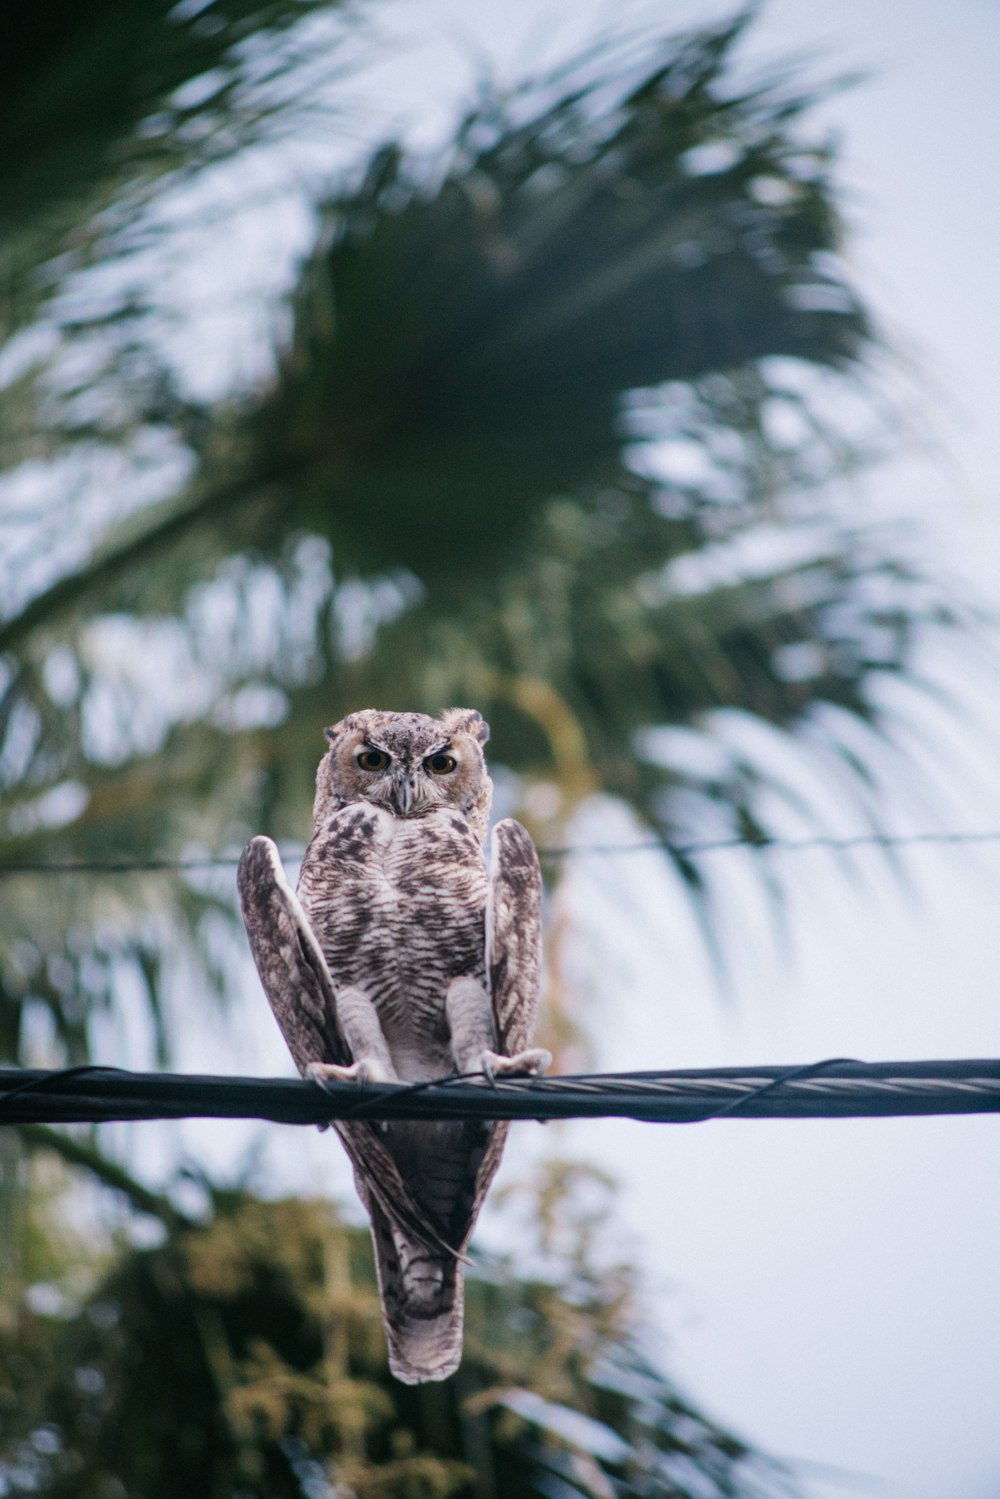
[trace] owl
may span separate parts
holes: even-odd
[[[549,1053],[529,1046],[538,993],[541,950],[541,879],[536,851],[524,827],[509,819],[493,828],[489,869],[483,856],[493,787],[482,754],[490,732],[478,711],[455,708],[439,717],[372,710],[356,711],[325,732],[329,747],[318,768],[312,837],[293,893],[271,839],[254,837],[243,854],[237,878],[243,917],[262,985],[298,1069],[311,1080],[417,1083],[457,1073],[535,1074],[550,1064]],[[446,1378],[459,1366],[462,1348],[464,1250],[500,1159],[507,1130],[505,1122],[336,1121],[334,1125],[352,1161],[358,1193],[369,1215],[392,1373],[407,1384]]]

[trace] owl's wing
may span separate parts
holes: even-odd
[[[509,818],[493,829],[486,917],[486,967],[501,1054],[512,1055],[525,1049],[530,1041],[538,1001],[542,954],[541,933],[542,878],[536,850],[526,828]],[[468,1233],[474,1224],[498,1168],[509,1129],[508,1122],[497,1122],[485,1127],[482,1157],[467,1204]]]
[[[262,835],[251,840],[241,858],[237,879],[241,909],[250,945],[263,988],[296,1065],[303,1076],[310,1062],[351,1063],[352,1056],[337,1023],[334,984],[322,950],[301,903],[286,878],[276,845]],[[426,1210],[415,1203],[395,1161],[374,1123],[333,1121],[349,1155],[363,1201],[375,1199],[391,1219],[401,1224],[418,1241],[433,1250],[456,1254],[446,1229],[429,1222]]]
[[[500,821],[493,830],[486,918],[486,965],[501,1054],[512,1055],[525,1049],[530,1040],[538,1001],[542,951],[541,940],[542,877],[536,850],[528,831],[514,819]]]
[[[309,1063],[322,1060],[347,1065],[352,1058],[337,1024],[333,985],[325,957],[299,900],[286,877],[277,848],[270,838],[257,836],[247,845],[239,863],[237,881],[242,914],[252,954],[266,995],[296,1066],[303,1075]]]

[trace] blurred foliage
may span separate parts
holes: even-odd
[[[35,1287],[35,1308],[0,1330],[0,1474],[7,1493],[94,1499],[127,1493],[130,1499],[209,1499],[355,1496],[359,1499],[490,1499],[494,1496],[661,1496],[672,1499],[775,1499],[792,1491],[787,1475],[695,1410],[646,1357],[628,1271],[607,1261],[595,1239],[595,1187],[606,1212],[600,1183],[558,1165],[529,1197],[559,1223],[558,1246],[546,1232],[545,1273],[528,1278],[499,1261],[478,1265],[468,1276],[467,1353],[460,1373],[440,1386],[405,1387],[388,1376],[368,1235],[343,1223],[327,1202],[260,1200],[244,1192],[217,1193],[210,1222],[172,1228],[156,1249],[129,1249],[75,1301]]]
[[[0,13],[0,240],[0,338],[26,326],[68,273],[96,257],[121,248],[136,226],[136,213],[169,178],[186,177],[252,144],[302,100],[281,85],[304,59],[304,21],[312,13],[337,9],[327,0],[148,0],[137,6],[126,0],[94,0],[84,8],[67,0],[7,0]]]
[[[860,527],[830,517],[829,488],[869,457],[868,435],[831,413],[874,402],[878,339],[841,259],[834,155],[808,121],[821,91],[787,68],[747,79],[737,55],[751,12],[687,35],[607,43],[506,95],[485,87],[441,153],[420,159],[391,139],[329,183],[285,308],[272,308],[270,376],[249,382],[230,360],[228,386],[210,399],[197,378],[218,337],[217,307],[179,317],[168,292],[184,214],[231,253],[233,284],[268,247],[267,224],[295,195],[260,204],[251,234],[226,218],[224,177],[335,108],[343,7],[316,0],[98,0],[84,7],[18,0],[0,15],[0,224],[0,501],[7,535],[0,588],[0,863],[129,860],[233,847],[258,830],[302,840],[323,724],[363,704],[435,710],[466,701],[488,714],[503,799],[524,804],[538,836],[562,840],[594,793],[609,794],[666,839],[817,825],[824,805],[789,768],[796,754],[877,823],[890,724],[876,705],[880,678],[913,679],[914,647],[926,625],[949,617],[929,587]],[[491,1265],[470,1279],[468,1357],[448,1386],[408,1391],[387,1376],[365,1238],[322,1207],[213,1191],[211,1221],[195,1226],[106,1157],[88,1135],[22,1134],[56,1151],[164,1222],[164,1242],[90,1267],[92,1286],[37,1292],[0,1322],[0,1474],[8,1492],[76,1496],[399,1494],[770,1495],[783,1477],[690,1407],[646,1358],[627,1275],[595,1268],[576,1180],[535,1195],[552,1274],[529,1279]],[[48,878],[5,878],[0,944],[0,1056],[46,1066],[105,1054],[141,1016],[158,1057],[236,972],[231,881],[217,876]],[[36,1227],[49,1198],[6,1148],[0,1170],[39,1276],[55,1278],[59,1238]],[[675,853],[680,873],[710,916],[699,866]],[[551,1238],[567,1220],[581,1229],[569,1245]]]
[[[781,68],[741,84],[736,54],[750,14],[689,35],[603,46],[503,97],[487,88],[438,157],[416,160],[395,143],[381,147],[318,207],[315,245],[301,265],[269,381],[208,405],[185,390],[185,370],[155,337],[156,285],[132,306],[115,300],[112,250],[102,297],[17,384],[22,402],[3,424],[13,536],[0,632],[0,859],[101,860],[238,846],[253,831],[302,840],[323,724],[364,703],[435,710],[455,701],[476,704],[494,724],[493,762],[549,790],[546,816],[523,805],[537,837],[563,843],[574,812],[593,792],[611,793],[666,840],[815,828],[832,779],[867,822],[879,822],[884,722],[874,688],[886,674],[910,679],[920,632],[948,613],[926,584],[863,531],[828,519],[828,487],[866,456],[824,413],[862,392],[878,342],[840,259],[833,156],[805,118],[820,92]],[[7,1056],[25,1055],[25,1015],[52,1015],[50,1057],[76,1060],[87,1047],[87,1024],[125,974],[149,996],[163,1054],[167,1033],[155,1000],[165,942],[225,987],[217,914],[228,904],[219,882],[80,881],[66,892],[38,879],[11,880],[0,948]],[[90,142],[80,190],[93,194],[110,159],[144,172],[138,123],[183,89],[156,138],[174,160],[196,165],[222,117],[233,150],[258,138],[228,105],[242,97],[238,66],[265,54],[295,101],[295,61],[270,39],[304,8],[218,4],[134,18],[161,63],[142,76]],[[715,917],[700,866],[673,855],[709,932]],[[89,282],[54,263],[53,292],[85,306]],[[201,76],[215,48],[216,92],[178,82]],[[22,426],[47,444],[46,460],[17,441]],[[791,775],[782,737],[814,777]],[[778,731],[763,753],[747,728]],[[53,199],[68,180],[53,168]]]
[[[565,815],[588,790],[607,789],[668,836],[697,800],[749,835],[761,832],[767,791],[785,790],[783,774],[733,747],[710,774],[649,750],[649,728],[671,723],[711,739],[720,707],[794,732],[806,724],[840,760],[860,806],[874,807],[869,766],[841,722],[876,723],[871,685],[880,673],[908,673],[919,629],[945,612],[901,563],[825,519],[814,492],[860,457],[817,412],[829,395],[855,387],[874,344],[869,322],[841,267],[830,150],[809,140],[800,118],[816,95],[778,73],[740,89],[732,78],[746,18],[647,48],[636,58],[602,50],[503,99],[489,94],[464,120],[443,160],[419,163],[389,145],[321,209],[319,235],[291,300],[292,325],[272,381],[254,397],[186,413],[173,435],[187,450],[191,477],[168,498],[97,530],[89,558],[34,594],[0,629],[14,672],[7,690],[33,741],[6,777],[12,808],[69,779],[94,788],[85,811],[44,832],[45,847],[169,850],[192,822],[221,839],[254,825],[300,834],[320,725],[364,700],[435,709],[450,701],[473,700],[494,719],[496,756],[518,772],[561,785]],[[136,664],[150,655],[188,689],[170,703]],[[60,705],[42,679],[55,641],[67,687]],[[88,743],[87,724],[116,718],[111,751]],[[146,431],[165,418],[159,405],[129,417]],[[671,455],[696,464],[690,477],[669,477]]]

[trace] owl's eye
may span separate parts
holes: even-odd
[[[427,770],[433,775],[447,775],[456,769],[457,762],[453,756],[443,753],[437,753],[427,758],[424,763]]]
[[[361,752],[357,757],[357,762],[360,769],[369,772],[377,772],[385,769],[390,764],[390,757],[385,751],[369,749]]]

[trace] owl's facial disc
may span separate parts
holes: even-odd
[[[391,763],[391,756],[385,751],[380,748],[366,744],[358,752],[356,756],[357,763],[362,772],[375,773],[387,770]]]
[[[452,750],[451,741],[446,741],[418,758],[407,757],[394,762],[390,797],[399,814],[405,817],[439,804],[445,782],[457,768],[459,762]]]
[[[412,809],[416,798],[416,791],[413,774],[405,769],[393,780],[392,790],[392,799],[396,808],[403,817],[407,816]]]
[[[366,738],[354,748],[352,758],[360,783],[361,795],[379,804],[393,799],[398,761],[390,752],[375,742]]]
[[[433,776],[443,776],[448,775],[455,771],[458,763],[454,755],[448,752],[450,745],[445,749],[439,749],[424,759],[424,769]]]

